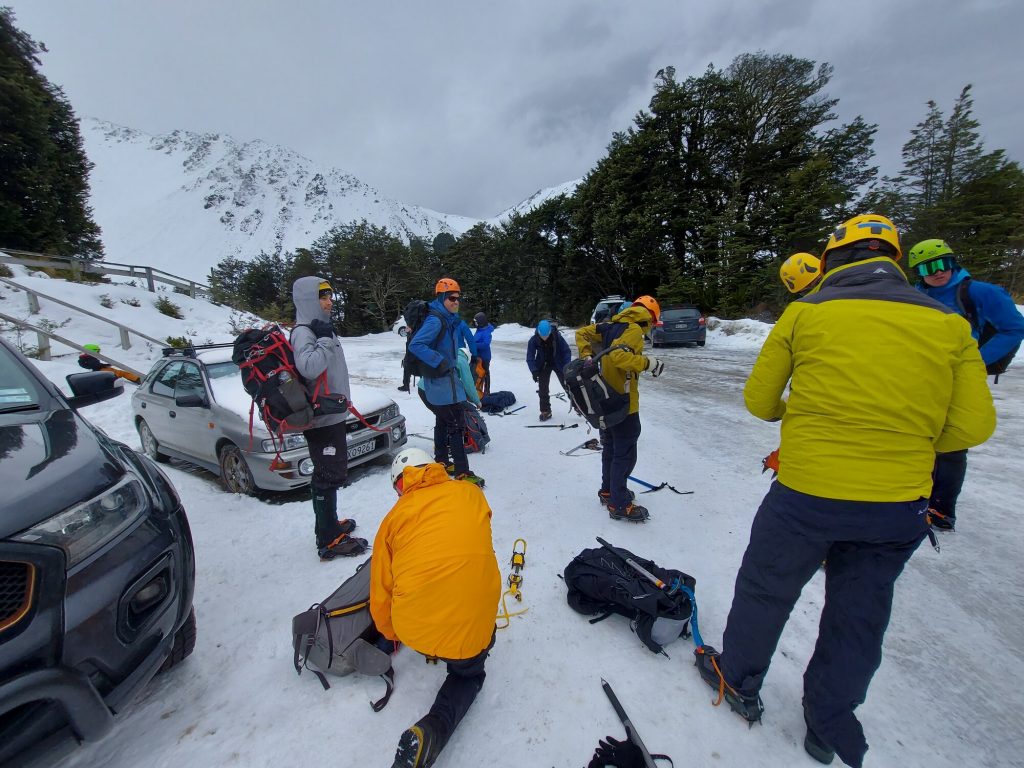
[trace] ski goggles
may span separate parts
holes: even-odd
[[[922,277],[930,276],[943,271],[951,270],[955,264],[955,260],[949,256],[942,257],[917,264],[914,268],[917,274]]]

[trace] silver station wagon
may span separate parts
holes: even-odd
[[[303,433],[286,434],[276,445],[256,412],[250,417],[251,399],[242,386],[238,366],[231,361],[231,348],[217,348],[171,354],[161,359],[148,373],[132,397],[134,421],[144,452],[158,462],[174,456],[218,473],[226,491],[251,495],[258,490],[285,491],[309,485],[313,467]],[[349,413],[348,419],[348,462],[351,467],[388,454],[407,442],[405,419],[395,402],[375,389],[352,385],[352,401],[368,424],[380,431],[369,428]]]

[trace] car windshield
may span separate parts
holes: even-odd
[[[206,367],[208,378],[212,380],[217,379],[238,376],[239,372],[238,366],[232,361],[222,362],[207,364]]]
[[[684,308],[682,309],[667,309],[663,311],[661,318],[662,322],[669,322],[681,320],[695,319],[700,316],[700,311],[696,308]]]
[[[8,349],[0,345],[0,413],[9,413],[18,411],[35,410],[39,408],[42,397],[42,392],[39,384]]]

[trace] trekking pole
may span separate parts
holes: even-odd
[[[608,682],[602,678],[601,684],[616,713],[626,730],[627,738],[638,748],[642,755],[644,768],[658,768],[652,755],[644,744],[628,716]]]

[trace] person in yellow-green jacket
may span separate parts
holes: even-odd
[[[658,358],[643,355],[644,336],[657,322],[661,307],[654,297],[645,295],[638,298],[630,305],[613,316],[610,321],[582,327],[575,334],[580,358],[595,356],[600,350],[611,349],[601,360],[601,374],[615,391],[629,396],[628,416],[621,422],[602,431],[602,482],[598,494],[599,502],[606,506],[612,519],[643,523],[649,516],[647,508],[633,503],[634,494],[626,487],[627,480],[637,461],[637,444],[640,432],[638,380],[641,372],[648,371],[656,378],[664,369],[664,364]]]
[[[823,280],[817,290],[791,303],[769,333],[744,389],[745,406],[757,418],[781,422],[781,466],[752,523],[750,539],[739,570],[720,654],[708,645],[697,649],[696,663],[704,681],[722,691],[731,707],[749,721],[759,721],[764,708],[759,693],[783,628],[803,588],[826,558],[825,595],[816,647],[804,674],[805,751],[826,764],[837,754],[847,765],[861,767],[868,744],[853,710],[864,701],[871,678],[880,664],[883,637],[890,618],[894,583],[928,531],[926,516],[935,453],[977,446],[993,434],[996,418],[982,360],[968,324],[954,311],[911,288],[897,262],[902,256],[897,230],[886,217],[870,214],[852,218],[834,230],[822,256]]]
[[[489,507],[481,489],[471,482],[450,479],[444,466],[419,448],[407,448],[397,454],[392,464],[391,481],[400,498],[381,523],[374,542],[371,564],[370,609],[375,625],[385,638],[399,641],[430,658],[446,661],[448,673],[427,715],[402,733],[392,768],[427,768],[432,765],[475,699],[485,680],[485,661],[494,641],[496,612],[501,591],[501,579],[493,547]]]

